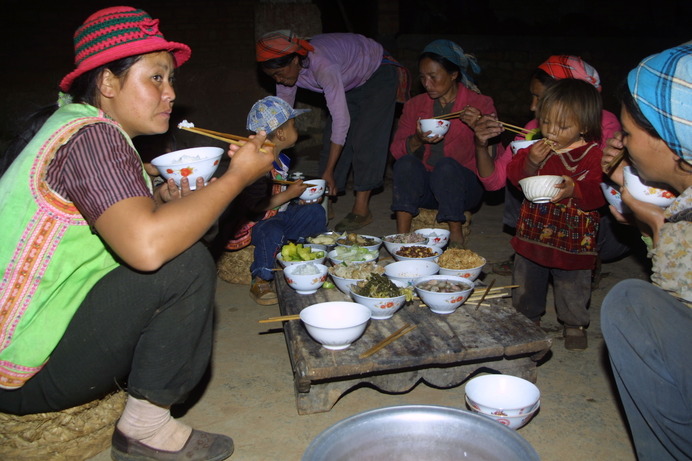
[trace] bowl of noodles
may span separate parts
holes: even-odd
[[[440,267],[439,272],[440,275],[451,275],[461,277],[471,282],[477,279],[481,272],[483,267],[486,263],[486,259],[471,250],[458,248],[449,248],[440,255],[437,262]]]

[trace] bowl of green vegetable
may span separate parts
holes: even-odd
[[[355,246],[338,246],[327,254],[327,256],[334,266],[335,265],[346,263],[358,264],[370,261],[376,261],[379,257],[379,251],[373,250],[369,250],[366,248],[354,245]]]
[[[387,319],[391,318],[405,303],[413,298],[413,289],[403,282],[390,280],[386,275],[380,274],[370,274],[366,280],[358,282],[350,286],[350,294],[354,301],[369,308],[372,314],[371,318],[376,320]]]

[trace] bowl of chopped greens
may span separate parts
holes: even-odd
[[[353,246],[338,246],[329,252],[327,256],[333,265],[348,264],[348,263],[359,264],[371,261],[377,261],[380,252],[375,250],[370,250],[366,248],[355,245]]]
[[[373,261],[369,261],[361,264],[342,264],[329,267],[328,272],[337,288],[346,295],[350,295],[350,288],[355,282],[366,280],[371,273],[383,274],[385,269]]]
[[[390,280],[385,274],[370,274],[366,280],[360,281],[350,286],[350,294],[354,301],[369,308],[372,314],[371,318],[377,320],[391,318],[397,310],[401,308],[405,302],[412,300],[413,296],[413,288],[408,286],[402,282]]]

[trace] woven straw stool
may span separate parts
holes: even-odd
[[[250,245],[242,249],[233,251],[226,251],[219,259],[217,263],[217,271],[219,278],[229,283],[238,284],[250,285],[252,278],[250,270],[250,266],[254,260],[254,245]]]
[[[19,416],[0,413],[0,460],[36,460],[67,461],[84,460],[96,455],[109,447],[115,423],[123,411],[127,395],[124,390],[80,406],[60,411]]]

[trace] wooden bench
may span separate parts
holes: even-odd
[[[448,315],[435,314],[415,301],[408,303],[389,320],[371,320],[362,337],[345,350],[333,351],[324,348],[312,339],[300,321],[284,321],[284,333],[293,370],[297,408],[300,415],[329,411],[343,394],[355,386],[369,384],[385,392],[408,392],[421,380],[435,387],[447,388],[459,385],[471,375],[483,369],[514,375],[535,382],[537,378],[536,359],[544,355],[551,347],[551,339],[542,330],[512,308],[506,300],[488,300],[489,307],[463,304],[455,313]],[[298,314],[302,308],[318,302],[351,300],[336,289],[321,289],[311,295],[299,295],[287,285],[283,277],[275,277],[280,309],[283,315]],[[417,325],[416,329],[366,359],[360,359],[359,355],[403,326],[406,322]]]

